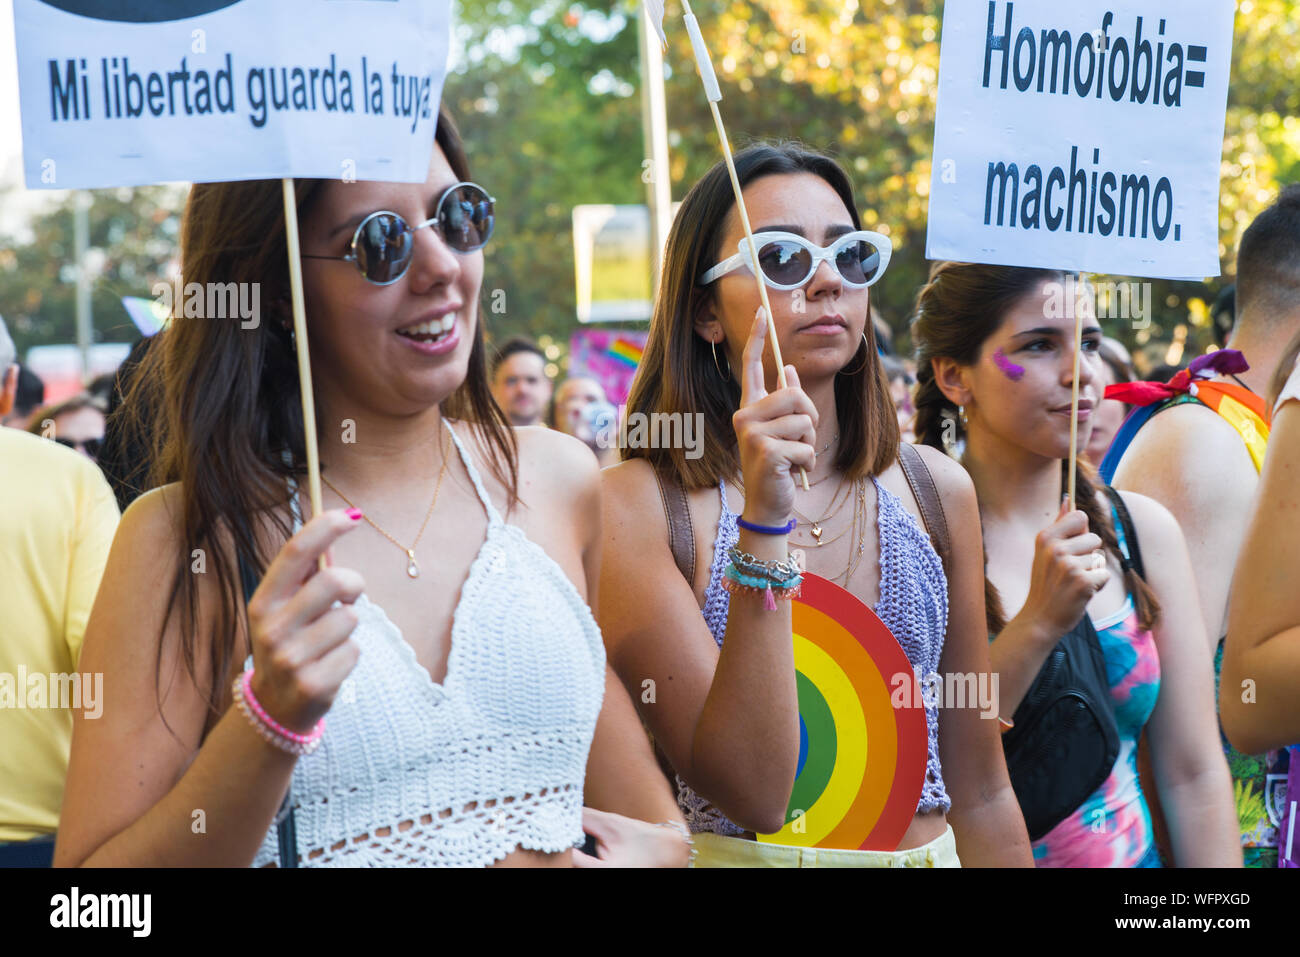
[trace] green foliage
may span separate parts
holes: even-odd
[[[563,343],[575,324],[571,209],[581,203],[644,203],[637,30],[639,0],[582,4],[551,0],[460,0],[457,31],[466,54],[444,91],[466,137],[474,176],[498,198],[498,236],[487,253],[484,301],[504,304],[504,312],[487,311],[494,336],[550,334]],[[890,235],[896,248],[888,277],[873,290],[875,304],[904,339],[914,296],[927,271],[924,250],[942,13],[940,0],[699,0],[693,4],[713,56],[724,95],[721,107],[734,147],[756,139],[795,138],[836,155],[853,178],[865,224]],[[1285,183],[1300,178],[1300,90],[1294,82],[1300,62],[1300,1],[1239,0],[1224,147],[1220,218],[1223,281],[1154,284],[1154,323],[1144,331],[1116,322],[1106,330],[1160,362],[1171,339],[1184,339],[1189,357],[1213,342],[1205,305],[1231,276],[1239,234]],[[73,290],[63,264],[69,262],[72,214],[67,206],[35,221],[36,241],[16,246],[0,237],[0,313],[11,319],[20,345],[71,340]],[[177,204],[136,189],[118,201],[119,191],[99,191],[92,215],[92,245],[103,247],[112,265],[95,285],[97,324],[121,322],[117,296],[146,293],[171,251],[155,251],[174,242]],[[711,117],[700,86],[678,2],[667,3],[665,56],[672,191],[677,200],[721,156]]]
[[[97,341],[132,342],[140,336],[121,305],[122,296],[150,296],[152,283],[164,276],[169,262],[175,257],[179,235],[179,214],[185,194],[175,186],[91,190],[92,201],[88,211],[88,244],[91,264],[98,267],[91,288],[91,306]],[[75,342],[76,283],[74,233],[74,207],[80,194],[68,191],[50,208],[34,216],[29,223],[30,240],[22,243],[0,236],[0,309],[21,356],[33,345]]]

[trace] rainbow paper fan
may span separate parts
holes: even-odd
[[[926,774],[928,738],[924,708],[894,708],[891,702],[891,682],[897,674],[913,680],[913,668],[894,636],[875,613],[848,591],[819,576],[804,573],[801,597],[793,602],[793,638],[800,721],[800,748],[797,773],[784,827],[778,833],[756,835],[760,842],[807,847],[896,851],[915,814]]]

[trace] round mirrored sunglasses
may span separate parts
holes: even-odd
[[[411,227],[398,213],[385,210],[374,212],[361,221],[352,237],[349,254],[342,256],[303,254],[303,258],[355,262],[363,277],[375,285],[388,285],[400,279],[408,269],[413,255],[415,230],[433,226],[449,248],[461,253],[470,253],[482,248],[491,237],[494,225],[494,199],[481,187],[471,182],[459,182],[446,189],[439,200],[434,217]]]

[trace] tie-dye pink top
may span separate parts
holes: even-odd
[[[1125,867],[1148,866],[1155,859],[1152,820],[1137,774],[1137,743],[1155,705],[1160,687],[1160,667],[1155,641],[1150,631],[1142,631],[1130,596],[1123,607],[1113,615],[1094,623],[1106,664],[1111,700],[1119,731],[1120,751],[1113,769],[1101,786],[1073,813],[1032,846],[1035,864],[1042,867]]]

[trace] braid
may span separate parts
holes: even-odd
[[[914,433],[918,444],[928,445],[943,450],[942,433],[945,419],[956,416],[956,407],[941,391],[935,378],[932,365],[927,362],[918,368],[914,397],[915,413]]]
[[[1123,561],[1109,507],[1099,502],[1097,494],[1097,472],[1081,458],[1076,461],[1076,507],[1086,514],[1090,530],[1100,537],[1105,551]],[[1133,569],[1129,568],[1123,572],[1126,592],[1133,596],[1134,605],[1142,630],[1150,630],[1158,623],[1160,616],[1160,606],[1154,592],[1144,579]],[[1062,475],[1063,489],[1068,475],[1068,460],[1062,460]]]

